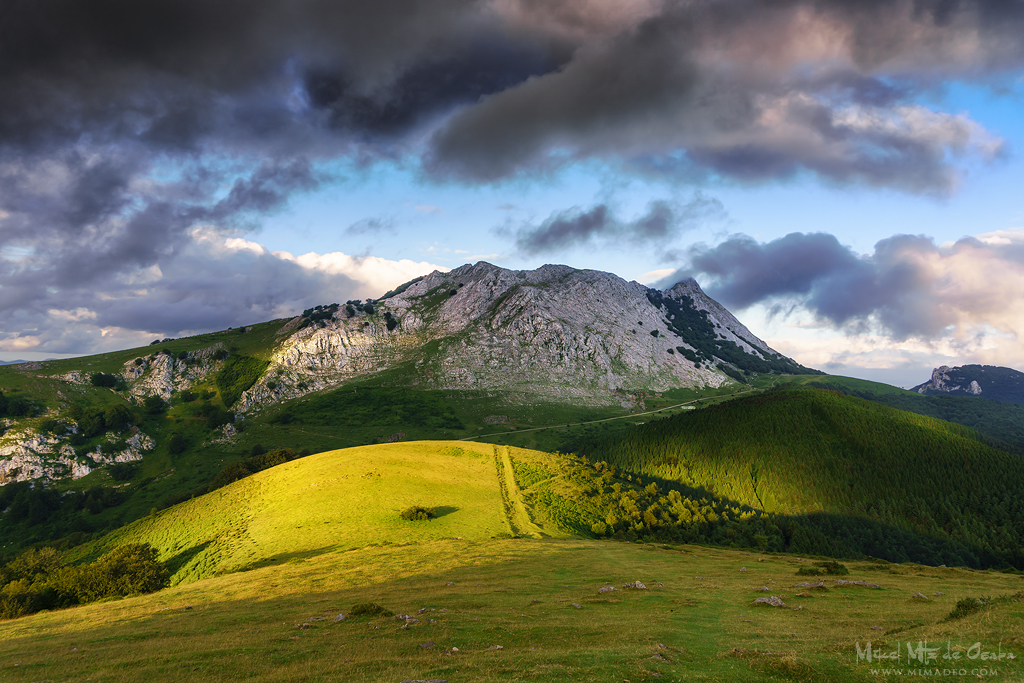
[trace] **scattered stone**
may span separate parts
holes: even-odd
[[[427,622],[430,623],[438,623],[433,619],[428,619]]]
[[[448,587],[455,585],[453,581],[450,581],[444,584]]]
[[[340,613],[334,618],[334,622],[340,622],[345,620],[346,618],[344,614]]]
[[[400,682],[403,683],[448,683],[447,679],[406,679]]]
[[[922,600],[927,601],[928,599],[925,595],[919,592],[915,592],[911,597],[916,600]]]
[[[625,584],[624,588],[629,589],[643,590],[647,590],[647,586],[638,580],[633,582]]]
[[[758,558],[757,561],[759,562],[763,562],[766,560],[763,558]]]
[[[699,576],[695,576],[695,580],[705,580],[705,577]]]
[[[936,592],[935,591],[934,596],[941,596],[946,594],[943,592]]]
[[[878,626],[871,626],[873,627],[869,627],[873,630],[880,631],[884,630],[882,627]]]
[[[609,586],[604,586],[598,589],[598,594],[603,593],[611,591],[616,591],[617,589],[613,586],[607,585]]]
[[[767,597],[761,597],[754,600],[754,605],[763,604],[775,607],[788,607],[779,596],[769,596]]]
[[[812,594],[809,593],[805,591],[805,592],[798,594],[797,593],[797,597],[808,598],[812,597]]]
[[[668,661],[664,656],[659,653],[655,653],[654,655],[649,658],[651,659],[660,662],[668,662]]]
[[[802,582],[794,585],[791,587],[798,588],[825,588],[824,582],[820,581],[818,582]]]
[[[581,609],[582,607],[582,605],[575,603],[571,603],[571,606],[577,609]]]
[[[410,615],[404,614],[397,614],[393,617],[398,620],[408,620],[411,618]]]
[[[882,588],[878,585],[861,580],[837,580],[836,583],[838,585],[853,585],[860,586],[873,589],[878,589]]]
[[[664,587],[664,584],[661,582],[658,583],[659,587]]]
[[[748,571],[746,567],[741,567],[739,570],[739,571],[744,572]]]
[[[434,647],[434,643],[432,641],[428,641],[420,644],[419,647],[426,649],[432,648]]]
[[[799,605],[792,608],[795,612],[797,610],[801,610],[804,608],[803,605]]]
[[[495,644],[487,648],[487,650],[502,650],[504,649],[502,645]]]
[[[762,592],[770,592],[770,590],[767,586],[763,586],[755,590]]]
[[[459,650],[459,648],[453,646],[451,649],[452,652],[458,652]]]

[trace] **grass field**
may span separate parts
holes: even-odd
[[[878,583],[882,589],[838,585],[826,578],[826,590],[794,588],[797,569],[810,563],[793,556],[767,556],[695,546],[663,547],[615,542],[547,539],[455,540],[448,538],[401,546],[372,547],[293,558],[285,563],[184,584],[154,594],[37,615],[0,624],[0,679],[14,683],[34,681],[400,681],[414,678],[459,681],[899,681],[907,677],[871,672],[910,668],[906,648],[924,641],[941,657],[926,668],[965,670],[970,680],[1017,681],[1023,672],[1017,660],[981,660],[980,651],[1024,656],[1024,603],[1003,602],[956,621],[943,621],[960,598],[1013,594],[1024,588],[1021,577],[998,573],[904,565],[849,563],[850,575],[840,578]],[[334,618],[369,600],[420,620],[416,624],[385,616]],[[857,646],[864,652],[870,640],[874,651],[900,651],[900,662],[857,662]],[[781,595],[788,608],[754,607],[755,597]],[[622,588],[639,579],[648,590]],[[948,646],[961,660],[942,660]],[[615,592],[597,593],[604,584],[618,587]]]
[[[908,674],[884,673],[892,669],[947,669],[981,681],[1019,681],[1023,669],[1008,654],[1024,656],[1024,580],[1017,574],[870,561],[846,562],[851,574],[839,577],[796,576],[817,559],[688,545],[658,545],[573,538],[534,513],[520,491],[557,481],[558,461],[554,455],[466,442],[423,442],[373,446],[324,453],[283,464],[137,522],[91,546],[93,552],[125,542],[152,541],[174,570],[175,585],[162,591],[0,622],[0,680],[16,683],[35,681],[393,681],[435,679],[450,681],[902,681]],[[369,601],[415,620],[352,615],[352,607]],[[436,507],[440,516],[430,521],[402,521],[399,510],[414,504]],[[963,598],[981,598],[989,603],[973,614],[952,621],[945,619]],[[934,647],[938,659],[926,667],[908,661],[907,646]],[[857,660],[871,642],[872,652],[900,652],[898,662]],[[754,606],[761,596],[780,596],[787,607]],[[836,584],[836,579],[867,581],[881,588]],[[796,583],[820,580],[822,588],[796,587]],[[1004,659],[982,659],[981,652],[1003,653]],[[647,585],[643,590],[625,588],[635,580]],[[507,539],[511,530],[529,537]]]

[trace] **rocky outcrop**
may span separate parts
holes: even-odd
[[[147,357],[140,357],[125,363],[120,374],[128,383],[130,395],[138,399],[153,395],[168,399],[175,392],[189,388],[217,370],[219,363],[216,359],[216,355],[223,345],[217,344],[210,347],[186,353],[176,357],[163,353],[156,353]]]
[[[120,444],[120,448],[105,453],[99,445],[94,452],[78,456],[73,448],[59,437],[49,434],[37,433],[30,429],[14,430],[3,435],[0,441],[0,485],[18,481],[49,480],[69,477],[76,479],[86,476],[97,466],[108,464],[142,460],[144,452],[154,449],[155,445],[153,439],[134,427],[131,436],[122,442],[119,436],[111,432],[106,435],[107,443]]]
[[[1024,403],[1024,373],[1006,367],[982,365],[966,365],[954,367],[941,366],[933,370],[930,381],[914,387],[913,391],[927,395],[945,394],[957,396],[980,397],[1002,402],[1017,403]]]

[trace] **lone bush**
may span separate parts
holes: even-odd
[[[413,505],[401,512],[401,518],[412,521],[417,520],[428,520],[435,517],[435,509],[417,505]]]
[[[393,612],[376,603],[369,602],[354,605],[349,616],[392,616]]]

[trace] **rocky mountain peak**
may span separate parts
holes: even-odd
[[[242,398],[241,410],[254,410],[267,403],[386,372],[387,382],[423,389],[469,389],[501,391],[546,400],[595,404],[622,403],[638,392],[663,391],[675,387],[716,387],[755,372],[804,371],[799,365],[775,353],[689,278],[662,293],[605,272],[549,264],[533,270],[508,270],[483,261],[444,272],[437,271],[399,288],[380,300],[339,309],[331,319],[292,332],[281,344],[264,378]]]

